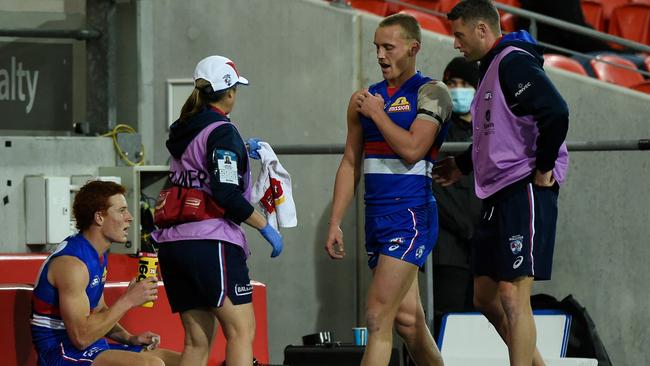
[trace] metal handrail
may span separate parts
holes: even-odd
[[[650,150],[650,139],[639,139],[637,140],[611,140],[589,141],[566,141],[568,151],[633,151]],[[286,155],[338,155],[343,153],[344,149],[344,144],[314,144],[312,145],[300,144],[294,145],[274,145],[273,149],[277,154]],[[464,142],[445,142],[440,151],[448,153],[455,153],[464,151],[468,148],[470,143]]]
[[[102,33],[93,29],[72,29],[68,30],[60,29],[59,30],[53,29],[0,29],[0,37],[9,37],[32,38],[53,38],[66,39],[89,40],[97,39],[101,37]]]
[[[588,27],[581,26],[568,22],[530,11],[495,2],[496,7],[501,10],[536,21],[576,33],[609,42],[613,42],[637,51],[649,53],[650,51],[650,46],[623,38],[606,33],[598,31]]]

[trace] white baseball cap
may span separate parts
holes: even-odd
[[[245,78],[241,76],[237,70],[235,63],[231,60],[222,56],[214,55],[202,59],[197,65],[194,72],[194,80],[200,79],[204,79],[210,83],[213,91],[218,91],[230,88],[239,83],[239,84],[248,85],[249,81]]]

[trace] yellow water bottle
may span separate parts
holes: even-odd
[[[158,258],[156,253],[143,252],[139,252],[138,268],[137,279],[138,282],[146,278],[151,277],[156,277],[157,275]],[[153,301],[149,301],[142,304],[141,306],[150,308],[153,307],[154,303]]]

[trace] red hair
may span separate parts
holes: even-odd
[[[79,231],[83,231],[89,228],[94,221],[94,214],[99,211],[106,211],[109,207],[108,201],[110,197],[119,194],[124,194],[127,189],[123,186],[114,182],[96,181],[91,181],[82,187],[75,197],[73,205],[73,214],[76,221],[76,226]]]

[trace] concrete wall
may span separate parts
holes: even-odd
[[[3,0],[0,6],[0,28],[7,29],[80,29],[85,27],[85,0]],[[60,43],[72,45],[73,67],[72,83],[73,91],[73,101],[84,100],[86,77],[86,51],[85,43],[81,41],[63,39],[25,38],[14,38],[4,37],[1,42]],[[83,121],[86,110],[86,103],[73,103],[73,122]],[[0,124],[0,135],[33,134],[52,134],[52,131],[11,131],[3,130]],[[57,135],[65,135],[66,131],[58,131]],[[71,126],[69,132],[73,132]]]
[[[114,166],[117,158],[110,138],[77,137],[54,137],[0,136],[0,253],[15,253],[43,250],[43,247],[35,246],[29,247],[25,245],[26,229],[24,176],[29,175],[64,176],[80,175],[93,176],[97,175],[97,168],[101,166]]]
[[[650,302],[648,287],[649,275],[645,269],[650,250],[648,237],[650,220],[650,156],[647,151],[625,152],[572,152],[568,180],[560,195],[560,214],[558,225],[553,280],[537,286],[537,291],[551,294],[560,299],[571,293],[585,307],[595,322],[598,331],[615,365],[644,365],[650,363],[650,354],[646,351],[650,343],[650,314],[645,310]],[[650,134],[648,97],[628,90],[558,71],[550,73],[558,88],[566,98],[571,109],[570,140],[607,140],[649,138]]]

